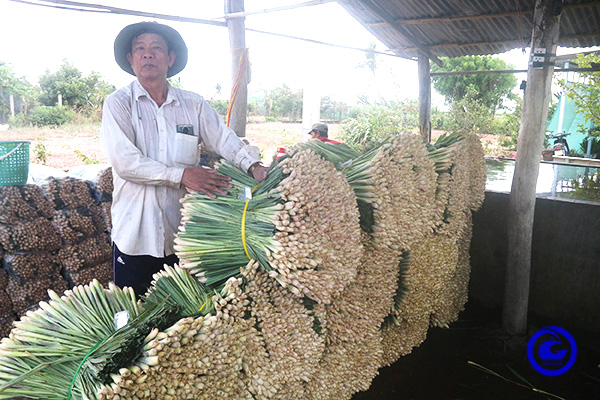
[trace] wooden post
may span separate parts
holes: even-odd
[[[245,57],[247,49],[245,43],[245,17],[227,18],[227,25],[229,33],[231,61],[232,81],[232,90],[237,90],[232,96],[230,101],[234,100],[229,120],[229,126],[240,137],[245,137],[247,116],[247,100],[248,68],[243,68],[238,77],[238,72],[240,68],[240,62]],[[244,12],[244,0],[225,0],[225,14],[240,12]]]
[[[430,67],[429,57],[421,53],[418,58],[418,68],[419,90],[419,125],[420,133],[424,141],[428,143],[431,141],[431,90]]]
[[[532,236],[536,194],[536,186],[547,118],[554,66],[546,66],[536,69],[529,63],[521,126],[519,134],[515,169],[509,201],[508,220],[508,248],[502,321],[503,329],[513,335],[526,335],[530,279]],[[559,15],[554,15],[553,0],[536,0],[532,32],[531,53],[537,48],[545,48],[547,53],[555,53],[559,34]],[[546,62],[553,60],[546,58]]]
[[[14,96],[15,95],[11,94],[9,96],[10,112],[12,117],[14,118],[15,116],[15,107]]]

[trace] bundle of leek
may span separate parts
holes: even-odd
[[[153,275],[153,280],[148,292],[143,299],[144,306],[148,308],[153,308],[165,302],[178,307],[180,317],[196,317],[201,315],[205,315],[214,311],[214,303],[211,292],[208,288],[189,273],[189,271],[176,265],[172,267],[165,265],[163,270]]]
[[[114,375],[112,384],[101,387],[101,400],[158,399],[172,400],[179,399],[195,399],[199,400],[220,398],[243,399],[257,398],[266,399],[271,398],[278,388],[278,372],[270,361],[261,336],[257,330],[257,323],[248,310],[249,300],[242,289],[243,278],[231,278],[226,282],[222,291],[211,298],[212,307],[215,313],[201,316],[183,318],[163,331],[155,330],[145,345],[143,357],[155,360],[146,368],[124,368]],[[183,283],[188,272],[183,269],[176,268],[167,270],[156,276],[148,297],[162,297],[156,290],[161,285],[161,292],[176,296],[186,293],[190,295],[190,308],[204,296],[197,297],[197,289],[190,290],[189,283]],[[166,280],[166,285],[160,282]]]
[[[435,231],[448,233],[452,235],[460,233],[467,222],[469,213],[478,209],[483,202],[485,190],[486,174],[484,154],[480,139],[472,132],[461,131],[447,135],[443,135],[429,148],[430,154],[436,165],[437,183],[436,201],[438,212],[442,217]]]
[[[250,300],[250,313],[264,341],[269,357],[269,364],[274,367],[280,387],[277,392],[278,398],[292,399],[299,395],[297,388],[299,384],[312,378],[317,366],[316,361],[320,359],[325,348],[324,338],[317,332],[318,318],[304,305],[305,301],[295,296],[259,269],[257,263],[250,263],[242,273],[246,283],[243,290],[244,295]]]
[[[144,311],[136,300],[133,290],[127,288],[122,290],[113,285],[108,289],[104,289],[97,280],[88,285],[75,287],[61,297],[49,290],[50,303],[40,302],[40,308],[29,312],[17,322],[9,337],[3,339],[0,345],[0,399],[8,399],[19,395],[34,399],[56,400],[73,399],[97,399],[96,394],[103,383],[108,381],[122,367],[136,363],[143,365],[148,361],[139,357],[144,340],[153,327],[170,326],[173,322],[173,307],[163,304],[158,307]],[[126,312],[131,319],[120,330],[115,325],[115,315],[120,312]]]
[[[341,171],[348,183],[352,188],[355,194],[360,215],[360,221],[361,229],[366,232],[371,233],[374,222],[374,204],[377,199],[375,192],[374,181],[375,167],[373,164],[373,159],[380,149],[381,144],[375,146],[362,154],[350,147],[344,144],[337,144],[325,143],[318,140],[310,140],[297,146],[301,149],[310,149],[316,154],[333,163],[337,170]]]
[[[359,218],[353,191],[332,164],[309,150],[298,150],[291,157],[283,158],[271,166],[267,179],[259,184],[236,168],[224,163],[219,166],[220,173],[232,177],[233,187],[227,195],[211,199],[199,193],[188,194],[183,200],[182,225],[175,241],[175,250],[181,261],[181,266],[188,269],[210,288],[219,289],[228,278],[239,276],[240,270],[251,259],[259,261],[261,268],[298,296],[305,295],[319,302],[330,302],[354,277],[361,252]]]
[[[360,213],[361,228],[366,232],[371,234],[378,248],[387,247],[400,251],[409,249],[411,244],[433,230],[435,223],[432,213],[434,209],[435,177],[434,167],[424,144],[419,136],[405,133],[399,133],[361,154],[346,145],[330,144],[315,140],[299,145],[300,148],[308,148],[335,164],[344,175],[355,193]]]
[[[218,289],[231,277],[239,275],[240,269],[248,263],[249,258],[257,260],[266,271],[272,271],[268,256],[278,250],[278,244],[273,238],[275,227],[273,216],[285,207],[278,186],[279,182],[284,178],[281,168],[276,165],[271,166],[266,180],[259,183],[229,163],[223,162],[218,165],[219,173],[231,177],[232,188],[226,194],[213,199],[200,192],[189,193],[182,200],[182,222],[175,240],[175,249],[182,265],[210,288]]]
[[[452,270],[455,270],[458,257],[458,253],[455,240],[445,235],[440,235],[431,233],[422,239],[419,243],[414,245],[410,253],[408,265],[399,266],[405,270],[405,291],[396,303],[393,311],[386,319],[381,330],[384,348],[383,365],[389,365],[402,356],[408,354],[425,340],[430,323],[430,317],[439,301],[439,295],[450,278]]]

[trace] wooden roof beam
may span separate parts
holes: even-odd
[[[486,41],[467,43],[449,43],[428,45],[427,47],[431,49],[463,48],[465,47],[499,45],[511,45],[517,43],[521,44],[530,42],[530,37],[519,39],[518,38],[499,41]],[[594,32],[592,33],[584,33],[573,35],[567,35],[559,37],[562,40],[575,39],[585,37],[595,37],[600,36],[600,32]],[[398,53],[410,53],[420,51],[420,47],[414,47],[394,48],[389,50]]]
[[[511,17],[523,15],[528,15],[533,13],[534,9],[526,9],[528,10],[513,11],[498,13],[492,13],[476,15],[462,16],[454,16],[407,19],[394,19],[394,22],[403,25],[412,25],[443,22],[450,22],[483,19],[498,18]],[[577,4],[567,4],[563,5],[563,9],[587,8],[588,7],[600,6],[600,1],[594,1],[592,2]],[[367,27],[379,27],[388,25],[388,22],[384,21],[367,23]]]
[[[475,46],[505,45],[510,45],[516,43],[520,44],[529,42],[531,38],[523,38],[522,40],[516,39],[507,40],[499,41],[486,41],[467,43],[454,43],[434,44],[427,46],[431,49],[440,49],[457,48],[461,48]],[[416,47],[405,47],[403,48],[399,48],[389,49],[395,52],[406,53],[410,53],[415,52],[420,50]]]

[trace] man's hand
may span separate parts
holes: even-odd
[[[233,186],[228,182],[232,179],[230,177],[219,174],[216,170],[202,167],[196,168],[186,168],[184,171],[181,182],[187,189],[201,192],[212,198],[216,198],[216,194],[227,194],[226,188],[230,188]]]
[[[266,178],[268,169],[267,167],[261,165],[257,165],[252,172],[253,177],[256,181],[260,182],[264,180]]]

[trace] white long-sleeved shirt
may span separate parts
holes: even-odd
[[[199,144],[203,144],[210,151],[215,152],[245,171],[254,163],[261,160],[248,153],[244,144],[200,95],[169,86],[168,97],[160,108],[136,79],[129,85],[111,94],[104,103],[100,143],[113,169],[114,192],[111,212],[112,222],[112,240],[123,253],[130,255],[150,255],[156,257],[163,257],[174,253],[173,242],[181,220],[181,205],[179,200],[187,193],[181,182],[184,169],[197,166],[200,158]],[[192,135],[177,132],[177,125],[191,125],[193,129]]]

